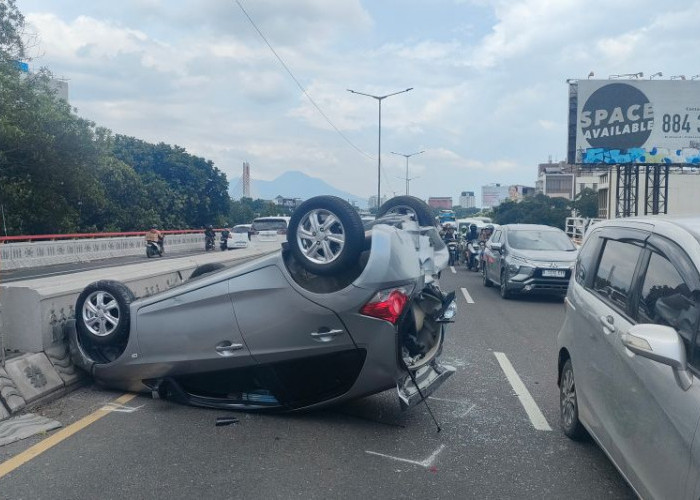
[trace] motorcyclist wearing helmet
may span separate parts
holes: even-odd
[[[152,225],[149,231],[145,234],[145,239],[147,243],[152,241],[157,243],[160,248],[162,254],[164,250],[164,236],[162,232],[157,229],[158,226]]]
[[[477,226],[473,223],[469,226],[469,230],[466,236],[466,240],[468,241],[472,241],[478,239]]]
[[[493,225],[489,224],[483,228],[479,237],[479,241],[486,241],[490,238],[493,233],[494,227]]]
[[[455,231],[455,227],[450,224],[447,224],[443,225],[443,232],[442,237],[445,242],[452,241],[456,240]]]
[[[207,225],[204,233],[205,237],[205,250],[208,251],[214,249],[215,239],[216,234],[214,230],[212,224]]]

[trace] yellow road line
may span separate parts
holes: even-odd
[[[29,461],[71,436],[110,413],[113,410],[107,406],[103,407],[88,415],[80,420],[61,430],[12,458],[0,464],[0,479]],[[136,394],[127,393],[116,399],[113,403],[120,405],[126,403],[136,397]]]

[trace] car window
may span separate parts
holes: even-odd
[[[690,355],[694,332],[696,328],[699,313],[697,297],[697,292],[692,294],[690,289],[674,266],[669,260],[654,251],[651,255],[643,283],[638,310],[639,322],[660,324],[673,327],[679,334],[683,340],[686,348],[686,352]]]
[[[632,243],[612,240],[606,240],[593,284],[593,289],[596,293],[624,310],[626,305],[636,265],[641,251],[641,247]]]
[[[237,227],[239,226],[235,227],[232,230],[233,233],[247,233],[249,232],[249,228],[247,227]]]
[[[578,283],[585,286],[586,278],[589,272],[595,264],[595,260],[598,254],[599,244],[598,246],[600,240],[599,235],[593,234],[588,237],[579,251],[577,258],[575,278]]]
[[[496,230],[494,234],[491,239],[492,242],[498,243],[500,240],[502,232],[501,230]]]
[[[284,230],[287,229],[287,224],[285,220],[279,219],[281,220],[257,220],[253,222],[252,227],[252,231],[257,231]]]
[[[550,250],[557,251],[575,251],[576,248],[566,234],[562,231],[530,230],[519,230],[510,230],[507,236],[508,244],[511,248],[522,250],[539,250],[546,251]]]

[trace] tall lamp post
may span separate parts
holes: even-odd
[[[360,92],[350,89],[346,90],[352,93],[369,97],[376,99],[378,102],[379,117],[378,136],[378,177],[377,200],[377,210],[379,209],[381,197],[380,191],[381,181],[381,104],[383,99],[412,90],[412,88],[407,88],[407,89],[389,94],[380,96],[373,95]]]
[[[396,155],[403,156],[406,158],[406,178],[405,176],[406,184],[406,195],[409,195],[409,183],[411,179],[409,179],[408,172],[409,172],[408,167],[408,159],[411,157],[425,152],[425,150],[409,154],[407,154],[397,153],[392,151],[391,153]]]

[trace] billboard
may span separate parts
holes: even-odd
[[[632,163],[655,164],[678,164],[695,165],[700,164],[700,81],[668,80],[580,80],[571,84],[570,95],[568,162],[572,164],[621,164]]]
[[[509,186],[501,186],[499,183],[494,185],[482,186],[481,190],[482,192],[482,208],[493,208],[499,205],[503,201],[509,198]]]

